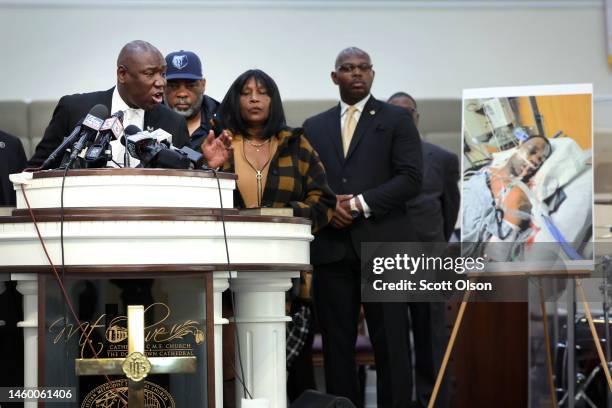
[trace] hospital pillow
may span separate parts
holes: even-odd
[[[590,155],[590,150],[586,152],[582,150],[578,144],[572,139],[567,137],[556,139],[549,139],[552,147],[552,153],[546,160],[534,175],[532,183],[536,196],[541,200],[548,198],[558,189],[564,186],[586,169],[586,162]]]

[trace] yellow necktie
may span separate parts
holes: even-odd
[[[342,132],[342,138],[344,155],[346,156],[356,127],[357,122],[354,117],[354,114],[357,110],[355,106],[349,106],[346,112],[346,116],[344,122]]]

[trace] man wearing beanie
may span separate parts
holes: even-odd
[[[197,151],[201,151],[200,146],[212,128],[212,119],[219,106],[219,102],[204,94],[206,82],[202,74],[202,65],[198,56],[192,52],[182,50],[168,54],[166,58],[167,70],[166,74],[167,84],[165,92],[165,102],[174,111],[185,117],[190,135],[188,146]]]

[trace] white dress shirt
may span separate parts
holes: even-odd
[[[134,125],[143,131],[145,110],[138,108],[130,108],[127,104],[121,97],[116,86],[112,94],[111,113],[119,111],[124,112],[123,127],[125,128],[130,125]],[[110,142],[112,150],[113,160],[118,163],[124,165],[124,159],[125,147],[120,142],[120,140],[114,140]],[[138,159],[131,157],[129,159],[130,163],[130,167],[135,167],[140,163]],[[109,163],[109,166],[116,167],[115,163]]]

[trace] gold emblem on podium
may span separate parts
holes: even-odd
[[[204,332],[196,328],[194,336],[196,344],[201,344],[205,339]]]
[[[130,305],[128,309],[128,355],[125,359],[119,358],[75,359],[75,370],[77,375],[115,375],[123,373],[129,378],[127,390],[128,394],[128,407],[133,408],[148,408],[143,380],[148,374],[195,373],[197,369],[197,362],[196,357],[156,357],[148,358],[144,355],[145,351],[144,333],[145,329],[144,316],[144,306],[140,305],[136,306]],[[112,388],[108,391],[123,403],[124,399],[117,391]]]
[[[119,380],[114,380],[109,383],[104,383],[93,389],[85,396],[80,408],[126,408],[126,402],[128,399],[128,379],[121,379]],[[144,408],[176,408],[176,402],[170,393],[162,387],[156,384],[147,381],[143,381],[144,389]]]
[[[118,343],[127,339],[128,335],[127,330],[117,325],[113,325],[109,329],[108,328],[105,336],[107,340],[111,343]]]
[[[127,378],[137,382],[145,378],[151,370],[151,365],[149,361],[146,356],[141,353],[137,352],[133,352],[127,356],[122,365],[122,369],[125,374]]]

